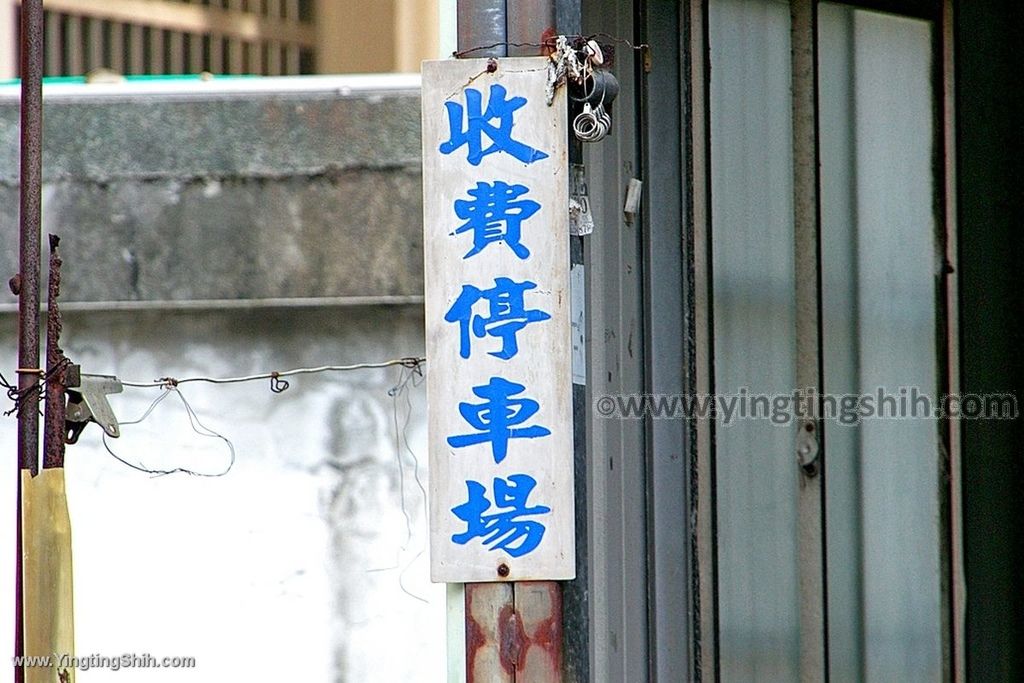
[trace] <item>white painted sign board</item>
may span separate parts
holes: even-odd
[[[555,580],[575,578],[575,565],[566,103],[564,89],[559,89],[550,105],[546,102],[547,58],[498,59],[490,72],[487,59],[430,61],[422,65],[422,93],[426,342],[429,416],[431,579],[438,582]]]

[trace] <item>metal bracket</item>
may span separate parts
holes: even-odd
[[[820,447],[816,434],[816,427],[814,421],[806,420],[801,422],[798,433],[796,449],[798,461],[805,475],[810,478],[817,476],[819,470],[818,462]]]
[[[66,410],[66,443],[75,444],[88,422],[97,422],[108,436],[116,439],[120,434],[117,419],[107,400],[108,395],[123,392],[123,384],[114,376],[81,374],[77,386],[67,386],[68,402]]]

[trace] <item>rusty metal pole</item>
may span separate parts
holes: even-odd
[[[20,183],[20,268],[12,286],[19,292],[19,390],[22,396],[34,396],[38,390],[40,350],[39,328],[40,318],[40,249],[42,157],[41,153],[42,103],[41,83],[43,62],[42,45],[43,15],[42,0],[25,0],[22,5],[21,39],[21,160]],[[38,406],[31,400],[21,401],[18,412],[19,428],[18,438],[19,468],[38,473]]]
[[[555,581],[474,583],[465,585],[466,683],[556,683],[562,680],[562,640],[563,632],[562,585]],[[550,0],[458,0],[458,51],[468,58],[542,55],[542,44],[555,34],[555,1]]]
[[[23,655],[24,637],[22,587],[21,470],[38,474],[38,406],[34,399],[39,389],[39,339],[41,192],[42,158],[41,149],[42,123],[43,23],[43,0],[23,0],[21,7],[21,159],[20,182],[20,257],[19,272],[11,282],[12,289],[19,297],[19,331],[18,382],[20,398],[18,412],[18,505],[15,604],[15,655]],[[22,667],[15,667],[14,678],[17,683],[23,683],[25,671]]]
[[[42,469],[62,468],[64,466],[66,417],[65,397],[67,385],[67,360],[59,345],[62,328],[62,322],[58,301],[59,297],[62,261],[58,253],[59,236],[50,234],[49,239],[50,248],[47,307],[46,364],[46,376],[43,457]]]

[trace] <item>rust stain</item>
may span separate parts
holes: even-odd
[[[512,602],[502,604],[497,614],[484,609],[488,616],[474,612],[474,598],[487,601],[486,592],[476,595],[475,585],[466,586],[466,625],[467,683],[493,683],[497,681],[515,681],[519,683],[554,683],[561,680],[563,627],[561,586],[554,581],[516,582]]]
[[[562,617],[562,595],[558,585],[554,582],[544,582],[549,595],[551,609],[547,618],[538,622],[532,634],[528,635],[528,644],[524,651],[524,655],[529,648],[534,647],[541,648],[546,654],[553,667],[552,680],[557,680],[557,674],[561,671],[562,643],[563,632]]]
[[[465,602],[466,654],[467,683],[475,683],[474,664],[479,651],[486,645],[486,636],[484,630],[475,619],[472,605],[474,593],[471,586],[467,586],[465,593]]]
[[[503,669],[514,676],[515,672],[523,668],[523,662],[528,645],[525,632],[521,621],[512,604],[503,606],[498,619],[499,645],[499,657]]]

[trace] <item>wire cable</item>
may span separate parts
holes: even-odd
[[[102,443],[109,454],[126,466],[141,472],[157,476],[163,476],[180,473],[201,477],[217,478],[226,475],[234,465],[236,457],[234,445],[228,438],[205,426],[179,389],[175,386],[159,385],[164,387],[165,391],[156,398],[138,419],[119,422],[119,426],[138,424],[146,420],[160,403],[173,393],[179,398],[186,411],[191,426],[194,432],[200,436],[219,439],[224,442],[228,449],[230,454],[229,462],[222,472],[210,473],[199,472],[183,467],[176,467],[172,469],[151,469],[140,463],[133,463],[120,456],[112,450],[108,442],[106,431],[102,435]]]
[[[288,383],[280,381],[283,377],[330,372],[342,372],[366,369],[376,369],[397,366],[412,369],[418,368],[427,361],[422,357],[408,357],[381,362],[297,368],[284,371],[276,371],[236,377],[221,377],[195,376],[182,378],[164,377],[151,381],[139,381],[121,380],[122,386],[141,388],[165,387],[170,388],[186,383],[195,382],[203,382],[217,384],[227,384],[266,380],[271,380],[272,391],[279,393],[288,387]]]

